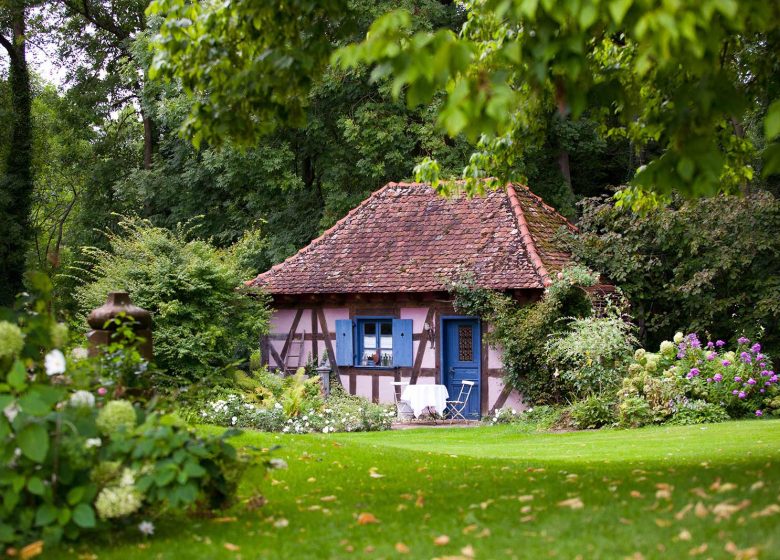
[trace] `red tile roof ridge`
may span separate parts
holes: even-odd
[[[390,188],[397,186],[405,186],[401,183],[390,182],[385,185],[374,192],[330,227],[308,244],[283,261],[274,265],[268,270],[260,274],[256,277],[245,282],[245,285],[250,286],[255,285],[261,275],[264,275],[280,268],[289,261],[309,251],[321,242],[326,236],[345,222],[381,193]]]
[[[521,235],[520,238],[525,246],[531,261],[542,280],[543,285],[546,287],[551,284],[550,276],[540,256],[535,243],[529,229],[527,221],[522,209],[522,206],[512,183],[507,183],[506,188],[511,207],[517,220]]]

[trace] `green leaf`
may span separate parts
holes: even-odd
[[[8,383],[14,390],[20,391],[24,389],[26,385],[27,375],[26,371],[22,362],[16,359],[7,378]]]
[[[26,413],[35,416],[43,416],[49,413],[51,409],[39,396],[33,393],[29,393],[19,398],[19,407]]]
[[[56,520],[59,513],[59,509],[50,504],[42,504],[38,509],[36,513],[35,522],[36,526],[45,526],[50,524]]]
[[[680,175],[685,181],[690,182],[693,176],[695,169],[695,164],[690,158],[684,157],[679,160],[677,166],[677,170]]]
[[[27,484],[27,488],[31,494],[40,496],[44,494],[45,490],[44,484],[39,477],[33,477],[28,480]]]
[[[614,0],[609,3],[609,11],[611,16],[613,20],[616,25],[621,25],[621,24],[633,1],[634,0]]]
[[[194,461],[188,461],[184,466],[183,472],[190,478],[194,478],[201,477],[206,474],[206,470],[200,465]]]
[[[84,503],[80,503],[74,508],[72,517],[75,524],[83,528],[91,528],[95,527],[96,521],[94,511],[90,505]]]
[[[767,140],[772,140],[780,134],[780,99],[775,101],[769,106],[764,122],[764,130]]]
[[[86,488],[83,486],[76,486],[78,487],[71,488],[67,495],[67,501],[69,505],[74,505],[80,502],[84,496]]]
[[[17,443],[24,456],[36,462],[40,463],[44,461],[49,448],[49,440],[47,431],[43,425],[37,424],[29,424],[20,430],[17,436]]]

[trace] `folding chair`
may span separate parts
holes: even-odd
[[[448,412],[448,417],[451,419],[459,419],[466,420],[466,419],[463,413],[468,402],[472,389],[475,384],[476,383],[472,381],[465,380],[461,382],[461,386],[459,394],[456,400],[448,400],[446,401]]]
[[[396,406],[397,417],[407,419],[413,417],[413,410],[409,402],[400,398],[404,388],[409,385],[409,382],[395,381],[390,384],[393,386],[394,401]]]

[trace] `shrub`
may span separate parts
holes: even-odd
[[[643,426],[653,422],[654,416],[652,408],[648,402],[643,398],[639,396],[632,396],[622,400],[618,407],[618,419],[620,427],[627,427],[634,428]]]
[[[111,251],[92,249],[87,253],[95,260],[85,283],[77,288],[74,295],[83,314],[104,303],[107,292],[123,289],[130,293],[135,304],[147,309],[153,313],[155,358],[158,367],[175,374],[183,382],[210,380],[217,368],[223,368],[235,360],[245,348],[253,345],[268,323],[268,311],[264,298],[258,294],[248,297],[245,290],[238,290],[247,273],[237,264],[233,251],[219,250],[200,240],[187,240],[189,232],[181,227],[174,231],[153,227],[147,220],[127,219],[120,223],[120,232],[108,234]]]
[[[723,407],[719,405],[701,400],[686,400],[676,405],[673,415],[667,423],[675,425],[687,425],[707,423],[714,423],[726,421],[730,419],[729,415]]]
[[[179,511],[193,508],[204,509],[225,506],[234,495],[241,472],[251,464],[238,457],[234,448],[227,443],[228,432],[218,437],[201,437],[133,401],[112,399],[114,394],[128,394],[127,388],[117,384],[111,392],[104,389],[102,377],[120,379],[104,369],[101,360],[84,359],[74,368],[54,344],[58,329],[48,313],[47,299],[26,299],[29,309],[16,315],[0,310],[0,319],[21,327],[25,343],[0,358],[0,460],[4,466],[0,478],[0,544],[16,547],[40,539],[49,544],[65,539],[77,539],[83,532],[105,530],[164,511]],[[47,296],[51,285],[37,276],[30,282]],[[264,471],[268,462],[261,456],[251,462],[252,468]]]
[[[521,431],[543,431],[552,429],[560,426],[564,412],[564,408],[545,405],[541,405],[523,410],[517,410],[509,408],[503,408],[495,410],[492,415],[484,417],[483,421],[492,425],[503,424],[509,424],[516,425]]]
[[[637,342],[632,332],[634,327],[622,317],[620,311],[609,306],[607,315],[602,317],[571,318],[566,331],[551,337],[546,346],[551,365],[564,383],[567,394],[577,399],[609,391],[614,391],[620,382],[624,362],[628,361]]]
[[[592,395],[582,400],[578,401],[571,405],[569,409],[572,425],[579,429],[595,429],[615,423],[617,419],[615,411],[616,405],[614,399],[604,396]]]

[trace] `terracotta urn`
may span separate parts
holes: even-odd
[[[134,319],[137,324],[138,329],[150,329],[153,321],[150,312],[137,306],[133,305],[127,292],[110,292],[107,297],[106,303],[92,311],[87,317],[87,321],[91,328],[97,330],[116,330],[116,324],[112,324],[106,325],[107,322],[123,313],[128,317]]]

